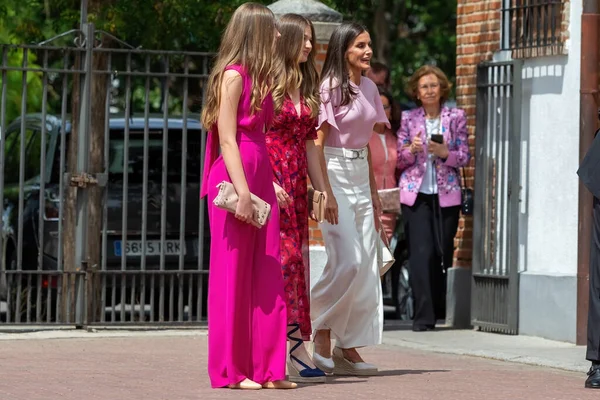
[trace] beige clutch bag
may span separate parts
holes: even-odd
[[[311,187],[309,187],[308,192],[308,201],[309,213],[314,211],[315,216],[318,222],[323,222],[325,218],[325,198],[323,192],[318,191]]]
[[[217,185],[219,191],[212,203],[217,207],[235,214],[238,200],[238,196],[232,183],[224,181]],[[251,193],[251,201],[254,208],[254,217],[251,224],[259,228],[263,227],[266,223],[270,215],[271,209],[270,204]]]
[[[377,240],[376,244],[377,256],[377,261],[378,263],[380,276],[384,276],[387,271],[393,266],[395,260],[386,235],[383,228],[383,225],[379,216],[378,215],[379,223],[379,229],[377,233]]]
[[[378,190],[379,197],[382,207],[382,211],[386,213],[400,213],[401,209],[400,204],[400,192],[399,188],[393,188],[389,189],[384,189]]]

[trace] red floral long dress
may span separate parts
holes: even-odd
[[[310,111],[301,97],[301,111],[299,115],[291,99],[286,96],[280,112],[276,117],[271,128],[267,133],[266,141],[274,176],[274,182],[281,186],[288,194],[294,203],[280,211],[281,262],[287,302],[287,312],[288,324],[299,324],[303,339],[309,341],[311,333],[311,326],[309,296],[308,230],[308,205],[307,182],[308,171],[307,162],[306,141],[316,139],[316,119],[310,117]]]

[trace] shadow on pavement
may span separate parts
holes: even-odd
[[[384,321],[384,331],[407,331],[412,330],[412,320],[394,320],[388,319]],[[448,330],[452,330],[453,328],[445,325],[445,320],[438,320],[436,324],[436,328],[433,332],[437,331]]]
[[[448,370],[384,370],[380,372],[378,376],[393,376],[412,375],[416,375],[432,373],[445,372],[451,372]]]

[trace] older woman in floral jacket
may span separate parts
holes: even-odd
[[[454,245],[453,240],[457,230],[461,200],[460,168],[468,164],[469,158],[468,137],[465,111],[443,106],[450,93],[451,84],[444,73],[437,67],[426,65],[417,70],[410,79],[407,88],[408,93],[420,107],[403,114],[398,136],[398,168],[401,174],[399,183],[403,217],[409,245],[409,258],[411,282],[415,303],[413,331],[434,330],[436,320],[445,318],[445,270],[452,265]]]

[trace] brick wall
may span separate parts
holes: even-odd
[[[316,58],[317,68],[320,72],[323,66],[325,59],[328,46],[328,44],[326,43],[317,43],[315,47],[314,51],[316,51]]]
[[[499,0],[458,0],[457,17],[457,56],[456,79],[456,97],[458,106],[466,111],[468,119],[469,145],[471,149],[471,154],[474,155],[475,133],[476,79],[477,65],[481,62],[492,59],[493,53],[500,49],[501,9],[503,3]],[[473,241],[472,240],[472,217],[461,216],[455,242],[454,266],[465,267],[471,267]],[[469,166],[465,170],[467,187],[473,187],[474,167],[474,156]]]

